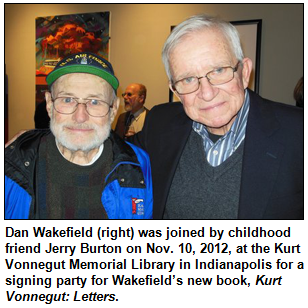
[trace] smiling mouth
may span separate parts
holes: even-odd
[[[199,108],[203,111],[208,111],[213,109],[218,108],[225,104],[225,102],[219,102],[221,103],[216,103],[210,106],[205,107],[203,108]]]
[[[81,132],[79,133],[90,132],[94,130],[91,128],[80,128],[76,127],[78,128],[70,127],[66,127],[66,129],[69,129],[67,130],[74,132],[78,132],[76,133]]]

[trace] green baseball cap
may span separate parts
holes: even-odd
[[[87,52],[81,52],[69,56],[65,58],[58,62],[53,71],[49,73],[46,79],[47,83],[49,87],[60,77],[66,74],[77,73],[86,73],[98,76],[107,81],[112,87],[116,91],[119,85],[119,81],[115,76],[111,63],[99,56],[95,54]]]

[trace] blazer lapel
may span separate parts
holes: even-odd
[[[153,217],[162,217],[170,188],[177,166],[191,130],[192,122],[183,111],[181,113],[175,114],[173,119],[171,119],[169,127],[171,129],[166,129],[158,135],[159,140],[157,148],[157,156],[153,158],[152,162],[153,164],[152,169],[156,169],[155,176],[153,179],[153,186],[157,188],[154,192],[154,202],[158,205],[154,207]]]
[[[279,124],[275,117],[270,105],[264,102],[261,97],[249,92],[250,96],[250,107],[246,131],[243,161],[239,210],[239,219],[262,219],[274,185],[278,172],[280,161],[284,151],[284,146],[276,142],[274,138],[275,131],[279,129]]]

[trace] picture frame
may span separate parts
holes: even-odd
[[[257,19],[253,20],[231,21],[230,23],[235,26],[235,27],[239,33],[244,54],[244,56],[249,58],[252,60],[253,66],[249,84],[248,88],[252,90],[256,93],[259,94],[260,74],[261,45],[262,21],[262,19]]]
[[[256,19],[252,20],[231,21],[230,23],[235,26],[240,36],[242,48],[245,56],[251,59],[253,63],[252,71],[248,88],[252,90],[256,93],[259,94],[260,74],[261,45],[262,23],[262,19]],[[173,92],[169,89],[169,102],[174,102],[174,96]],[[171,30],[176,26],[171,26]]]

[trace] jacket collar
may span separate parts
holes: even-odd
[[[132,163],[139,164],[137,157],[133,149],[122,139],[113,131],[111,131],[110,136],[111,137],[109,137],[112,142],[113,153],[114,161],[114,165],[116,165],[122,162],[130,162]]]
[[[34,190],[33,184],[35,180],[35,172],[36,162],[38,155],[39,147],[42,137],[49,135],[51,133],[49,129],[47,130],[30,130],[23,134],[18,138],[9,146],[5,150],[5,171],[7,176],[8,176],[26,190],[32,195]],[[144,184],[140,184],[144,180],[138,159],[133,149],[111,130],[110,136],[113,152],[113,160],[112,169],[117,169],[112,179],[131,178],[133,186],[136,182],[144,188]],[[120,165],[126,165],[122,168],[115,168]],[[129,165],[133,165],[135,167],[129,167]],[[124,184],[128,185],[128,181]]]

